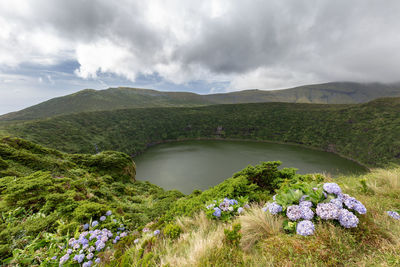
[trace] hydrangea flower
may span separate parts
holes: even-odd
[[[153,236],[156,236],[160,234],[160,230],[155,230],[153,234],[155,235]]]
[[[70,256],[70,254],[66,254],[60,258],[59,265],[62,266],[67,260],[68,262],[68,260]]]
[[[334,183],[324,183],[323,188],[326,192],[330,194],[334,194],[337,195],[341,193],[341,189],[338,184]]]
[[[57,259],[57,256],[54,256],[50,259],[55,260]]]
[[[305,206],[300,206],[300,208],[302,216],[301,218],[306,220],[310,220],[314,217],[314,213],[309,207]]]
[[[338,207],[340,209],[344,208],[343,207],[343,203],[341,199],[339,198],[333,198],[335,199],[331,199],[330,202],[331,203],[332,203]]]
[[[145,229],[144,227],[142,231],[145,232],[149,232],[150,230],[150,229],[146,227]]]
[[[246,203],[243,207],[244,208],[246,208],[247,209],[251,207],[247,204]]]
[[[98,225],[98,221],[93,221],[92,223],[92,227],[96,227]]]
[[[271,203],[267,203],[266,207],[262,210],[264,211],[268,210],[272,215],[274,215],[282,211],[282,206],[281,206],[275,202]]]
[[[220,217],[221,215],[221,209],[217,207],[216,208],[215,206],[213,215],[217,217]]]
[[[292,205],[287,208],[286,214],[289,219],[293,221],[294,221],[298,220],[302,218],[302,213],[301,209],[299,205]]]
[[[71,254],[72,253],[72,249],[68,249],[67,252],[67,254]]]
[[[73,260],[78,261],[76,262],[80,263],[84,260],[85,256],[84,254],[78,254],[74,256]]]
[[[101,259],[100,258],[96,258],[95,263],[97,264],[101,262]]]
[[[225,200],[219,204],[219,209],[223,211],[228,211],[230,204],[229,206],[229,201],[225,201]]]
[[[387,211],[387,214],[391,217],[397,220],[400,220],[400,214],[398,212],[394,211]]]
[[[97,245],[96,246],[96,250],[99,251],[103,249],[105,247],[105,243],[101,242]]]
[[[89,261],[84,263],[83,263],[82,267],[91,267],[93,263],[91,262],[93,261]]]
[[[276,193],[272,198],[275,202],[276,200],[276,195],[277,197]]]
[[[244,209],[241,207],[239,207],[237,211],[239,215],[240,214],[242,213]]]
[[[106,220],[106,216],[101,216],[100,219],[100,221],[105,221]]]
[[[213,203],[205,207],[208,209],[211,209],[215,207],[215,204]]]
[[[127,236],[127,233],[125,232],[121,233],[120,236],[121,238]]]
[[[94,254],[92,253],[90,253],[85,257],[89,260],[91,260],[94,256]]]
[[[340,194],[340,198],[347,207],[356,211],[360,214],[365,214],[367,211],[365,207],[361,202],[357,200],[353,197],[350,197],[350,196],[346,194],[342,194],[341,196]]]
[[[238,204],[238,201],[234,199],[229,199],[231,200],[228,199],[229,204],[232,205]]]
[[[346,228],[352,228],[357,227],[357,225],[359,221],[357,217],[351,212],[346,209],[341,209],[339,212],[338,220],[341,225]]]
[[[339,214],[339,209],[335,204],[331,203],[319,203],[317,206],[316,210],[316,214],[322,219],[326,220],[333,219],[337,219]]]
[[[139,239],[135,239],[134,242],[136,245],[139,241]]]
[[[311,208],[313,205],[314,204],[310,201],[300,201],[299,206],[302,207],[306,207]]]
[[[307,236],[312,235],[314,232],[315,228],[313,223],[309,220],[302,220],[304,221],[300,221],[297,225],[296,232],[298,235]]]
[[[108,216],[112,215],[112,211],[110,210],[109,209],[106,213],[106,216]]]
[[[84,230],[88,230],[89,228],[89,224],[87,223],[85,224],[84,224],[83,228]]]

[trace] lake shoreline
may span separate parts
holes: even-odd
[[[313,150],[317,151],[321,151],[331,153],[348,160],[352,161],[365,168],[369,172],[373,169],[355,159],[345,156],[333,150],[326,150],[319,148],[297,143],[285,142],[274,141],[266,140],[243,139],[237,138],[226,138],[214,137],[212,138],[200,137],[198,138],[188,138],[174,139],[170,139],[159,141],[153,142],[146,145],[146,149],[138,153],[131,155],[133,159],[138,156],[142,154],[149,148],[160,144],[177,142],[194,141],[234,141],[234,142],[238,141],[262,143],[280,144],[285,145],[292,145]]]

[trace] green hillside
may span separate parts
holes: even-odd
[[[100,150],[116,150],[134,155],[143,151],[150,145],[167,140],[210,138],[245,139],[293,143],[337,153],[356,160],[368,166],[384,166],[390,163],[400,163],[400,98],[388,98],[373,101],[365,104],[345,105],[270,103],[219,105],[201,107],[130,109],[110,111],[82,113],[75,115],[68,115],[37,121],[9,125],[4,129],[10,134],[25,138],[67,152],[92,153],[96,152],[96,147]]]
[[[315,228],[310,236],[304,236],[298,231],[300,223],[287,221],[284,212],[274,215],[262,209],[265,202],[272,201],[272,195],[277,194],[276,201],[285,207],[297,203],[307,193],[312,201],[310,205],[326,205],[335,197],[325,186],[327,182],[333,182],[331,178],[316,174],[298,175],[293,168],[279,168],[280,162],[265,162],[255,166],[249,166],[218,185],[203,192],[198,190],[187,196],[175,191],[166,191],[147,182],[135,181],[135,166],[128,155],[118,152],[103,152],[95,155],[62,153],[19,138],[2,138],[0,144],[0,264],[4,266],[89,266],[89,261],[95,266],[285,266],[289,265],[310,266],[398,266],[400,262],[400,222],[388,215],[387,211],[400,211],[400,168],[374,170],[366,175],[355,177],[341,177],[334,180],[344,192],[356,198],[365,210],[351,215],[357,217],[356,224],[348,228],[342,226],[347,221],[313,218]],[[220,202],[230,206],[220,215],[215,215],[214,209],[207,208]],[[318,206],[311,208],[318,214]]]
[[[310,103],[333,104],[341,104],[362,103],[367,102],[380,97],[400,97],[400,84],[387,85],[377,83],[367,84],[343,82],[309,85],[283,90],[266,91],[260,90],[248,90],[236,92],[220,94],[200,95],[192,93],[182,92],[163,92],[154,90],[119,87],[96,91],[88,89],[69,95],[52,99],[34,106],[15,112],[0,116],[0,120],[28,120],[48,117],[65,114],[93,111],[99,111],[132,108],[161,107],[166,107],[201,106],[213,104],[224,104],[270,102]]]

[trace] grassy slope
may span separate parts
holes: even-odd
[[[113,88],[98,91],[87,89],[67,96],[55,98],[20,111],[0,116],[0,120],[27,120],[40,118],[44,118],[57,115],[90,111],[113,110],[127,108],[182,106],[196,106],[214,104],[248,103],[265,102],[317,103],[330,104],[338,104],[361,103],[369,101],[381,97],[396,97],[400,96],[400,85],[396,84],[392,85],[386,85],[377,83],[371,84],[366,84],[343,82],[301,86],[291,89],[270,91],[254,90],[248,90],[237,92],[221,94],[200,95],[192,93],[180,92],[164,92],[153,90],[129,88]]]
[[[164,140],[172,140],[190,138],[234,138],[296,143],[315,148],[336,152],[359,161],[369,166],[382,166],[392,162],[400,164],[400,114],[400,98],[378,99],[367,104],[351,105],[333,105],[269,103],[225,105],[185,108],[166,108],[132,109],[85,113],[61,116],[44,120],[8,126],[7,130],[10,134],[26,138],[47,146],[70,152],[94,153],[96,144],[101,150],[116,150],[132,154],[141,152],[150,144]],[[217,126],[222,126],[222,130],[218,131]]]
[[[183,195],[176,191],[165,191],[161,188],[146,182],[139,182],[134,180],[135,166],[131,159],[128,155],[118,152],[106,152],[95,155],[73,154],[67,154],[20,139],[14,138],[2,138],[0,142],[0,261],[10,256],[11,252],[26,248],[34,238],[46,239],[46,233],[58,233],[62,235],[74,232],[78,226],[92,218],[98,218],[108,210],[112,210],[117,217],[124,219],[127,226],[131,228],[145,225],[167,211],[170,204]],[[34,252],[29,247],[25,254]]]

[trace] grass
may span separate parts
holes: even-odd
[[[360,222],[358,227],[353,229],[346,229],[333,222],[321,222],[316,224],[316,230],[313,236],[306,237],[284,233],[282,226],[282,218],[270,215],[261,211],[262,204],[254,204],[243,214],[232,221],[227,223],[209,220],[202,212],[190,217],[181,217],[176,220],[176,224],[180,226],[184,233],[176,240],[162,238],[155,242],[154,248],[151,252],[154,259],[149,266],[400,266],[400,222],[388,216],[385,211],[400,209],[400,167],[389,169],[376,169],[367,174],[360,176],[346,176],[335,179],[345,192],[355,197],[365,204],[368,210],[367,214],[360,216]],[[224,241],[224,230],[238,222],[242,225],[240,246],[235,246]],[[367,188],[360,182],[365,180]]]

